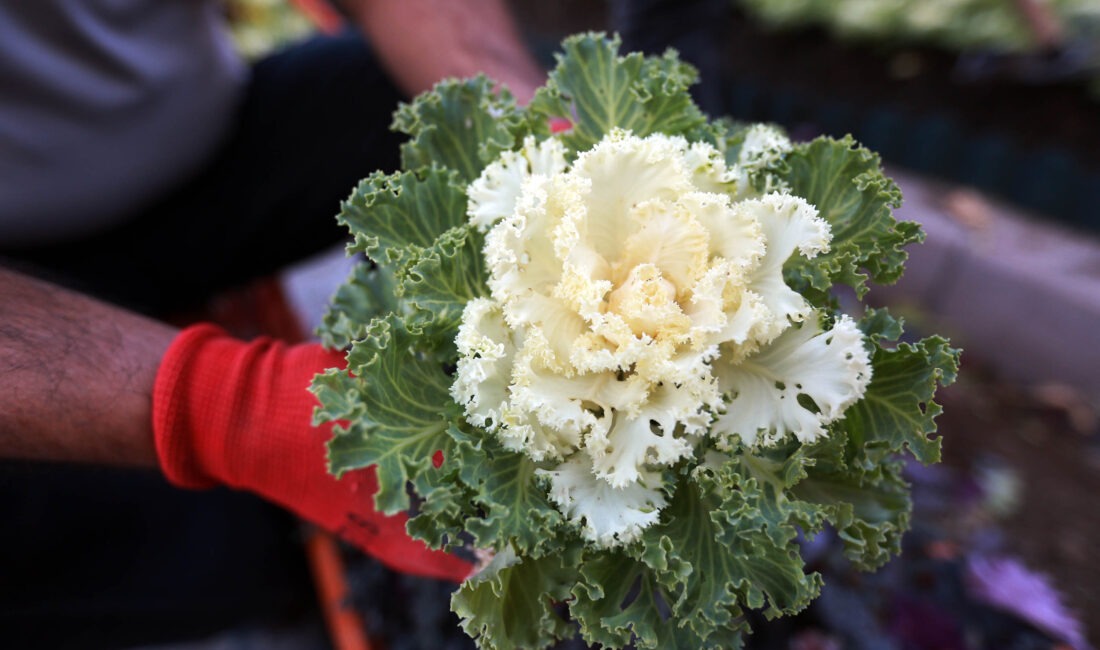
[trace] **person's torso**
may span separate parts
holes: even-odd
[[[116,223],[196,171],[227,131],[247,76],[247,69],[234,50],[223,25],[220,3],[201,0],[0,0],[0,249],[36,244],[78,236]]]

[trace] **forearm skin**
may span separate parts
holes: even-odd
[[[525,47],[505,2],[498,0],[350,0],[348,4],[359,25],[374,45],[387,69],[402,89],[411,96],[427,90],[436,82],[449,77],[466,78],[482,73],[506,86],[522,104],[528,102],[545,79],[545,74]]]
[[[160,359],[177,332],[176,328],[0,267],[0,457],[9,458],[85,462],[127,466],[156,467],[157,461],[151,425],[151,394]]]

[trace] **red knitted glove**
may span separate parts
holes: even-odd
[[[471,565],[457,557],[428,549],[426,545],[407,536],[404,516],[387,517],[374,510],[372,495],[378,490],[374,467],[346,473],[339,481],[326,472],[324,443],[331,435],[330,427],[314,428],[310,422],[316,401],[307,389],[313,376],[327,367],[344,367],[343,355],[312,344],[292,346],[266,338],[247,343],[231,338],[215,326],[199,325],[184,330],[169,347],[158,370],[153,397],[153,424],[156,446],[162,470],[173,484],[191,489],[225,485],[255,493],[340,536],[397,571],[461,582],[471,571]]]

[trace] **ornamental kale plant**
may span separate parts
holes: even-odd
[[[831,288],[846,284],[862,299],[871,283],[893,283],[902,273],[905,246],[922,238],[918,226],[891,217],[901,193],[881,172],[877,157],[849,139],[792,144],[777,127],[707,120],[687,94],[696,73],[672,53],[658,58],[619,54],[619,40],[589,33],[567,39],[547,85],[523,108],[486,78],[444,82],[396,112],[394,127],[410,136],[402,151],[402,172],[368,176],[345,202],[339,218],[355,237],[348,251],[367,256],[335,297],[320,334],[328,345],[348,349],[348,370],[331,370],[315,378],[319,422],[342,422],[328,448],[332,473],[377,465],[377,507],[390,514],[415,510],[408,532],[438,549],[468,544],[495,554],[489,566],[463,584],[451,601],[463,627],[483,648],[541,648],[579,633],[587,643],[614,648],[727,648],[740,646],[750,609],[775,617],[800,611],[820,592],[821,577],[805,570],[796,537],[832,526],[844,541],[847,557],[860,568],[875,569],[899,550],[911,508],[900,455],[937,462],[934,390],[954,379],[959,354],[940,337],[895,344],[902,326],[884,310],[866,310],[856,318],[841,312]],[[552,134],[549,122],[565,117],[570,129]]]

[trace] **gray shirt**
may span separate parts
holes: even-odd
[[[213,0],[0,0],[0,249],[71,238],[118,223],[198,169],[228,131],[247,76],[247,68],[234,51],[225,28],[220,4]]]

